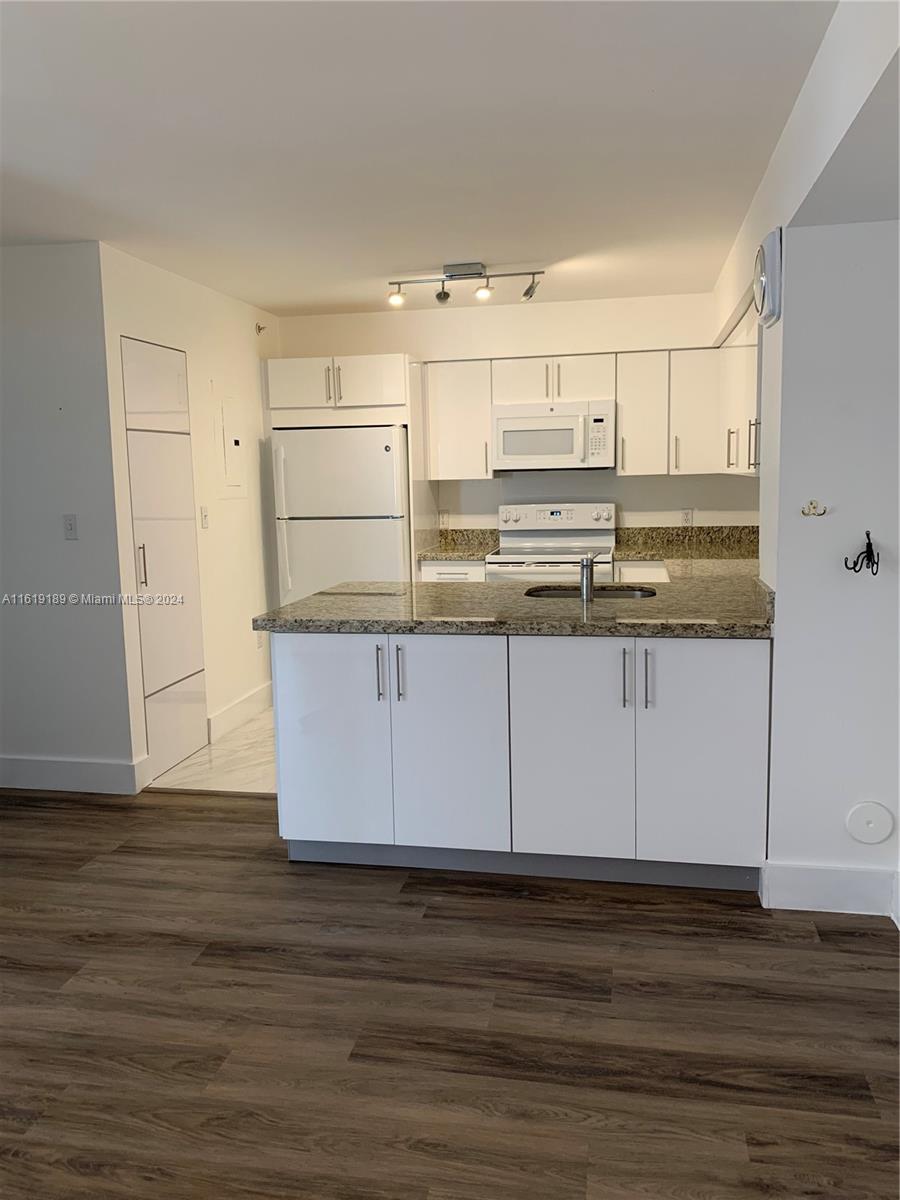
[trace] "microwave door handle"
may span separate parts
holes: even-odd
[[[581,461],[587,463],[588,455],[587,417],[583,416],[579,418],[580,422],[581,436]]]

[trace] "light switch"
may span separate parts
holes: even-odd
[[[77,523],[77,519],[76,514],[63,514],[64,532],[64,536],[65,540],[78,540]]]

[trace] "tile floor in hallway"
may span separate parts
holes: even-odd
[[[269,708],[212,744],[206,746],[154,780],[151,790],[208,791],[223,794],[276,794],[276,783],[273,710]]]

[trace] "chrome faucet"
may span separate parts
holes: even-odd
[[[582,602],[586,604],[591,602],[593,598],[593,578],[594,556],[592,555],[581,557],[580,566],[580,592]]]

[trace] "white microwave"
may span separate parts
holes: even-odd
[[[615,464],[615,401],[600,401],[513,405],[495,405],[492,409],[493,468],[499,470],[519,470],[593,468],[612,468]]]

